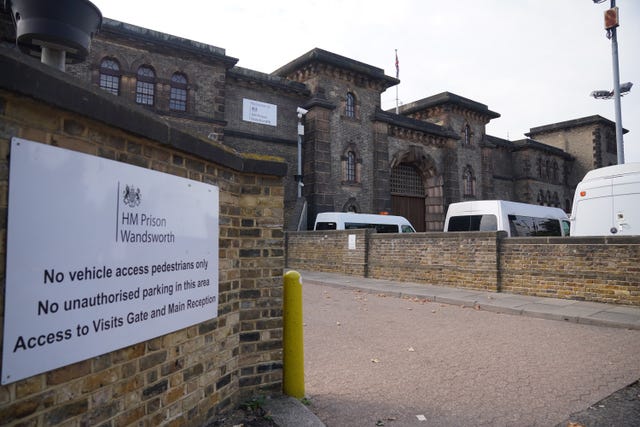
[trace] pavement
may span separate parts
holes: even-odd
[[[335,287],[357,289],[366,292],[401,298],[413,298],[426,299],[432,302],[454,305],[463,305],[491,312],[524,316],[602,326],[640,330],[640,307],[627,306],[562,299],[480,291],[461,288],[442,287],[425,284],[374,279],[323,272],[300,271],[302,284],[312,283]]]
[[[548,320],[617,329],[640,330],[640,307],[622,306],[618,305],[478,291],[459,288],[441,287],[423,284],[372,279],[325,272],[300,271],[303,288],[309,289],[308,285],[318,285],[318,289],[334,288],[343,292],[341,299],[347,292],[376,296],[384,305],[383,297],[394,297],[400,300],[433,303],[432,307],[455,306],[459,308],[470,308],[472,312],[483,311]],[[568,404],[550,414],[540,423],[538,419],[520,425],[548,425],[567,426],[571,420],[587,427],[611,425],[622,426],[640,425],[640,386],[636,380],[638,371],[634,366],[640,366],[636,357],[631,363],[630,369],[628,359],[625,366],[612,366],[611,371],[602,375],[616,376],[615,380],[602,379],[596,384],[585,384],[599,380],[579,381],[575,384],[584,384],[595,391],[583,390]],[[345,422],[347,414],[364,410],[359,400],[368,400],[370,390],[350,390],[348,383],[341,384],[342,378],[336,378],[324,389],[319,385],[329,380],[330,376],[326,372],[314,373],[307,370],[306,375],[307,381],[318,394],[311,397],[312,409],[326,419],[324,422],[307,406],[296,399],[286,396],[273,397],[265,402],[265,408],[279,427],[300,426],[319,427],[327,425],[340,425]],[[510,425],[512,421],[520,421],[531,414],[499,414],[499,407],[489,407],[491,419],[474,418],[473,425]],[[454,420],[465,420],[464,416],[450,408],[448,401],[442,401],[442,409],[435,409],[430,422],[421,425],[447,425]],[[349,425],[413,425],[406,419],[394,415],[373,424],[369,421],[357,421],[355,417],[349,421]],[[545,383],[546,391],[570,397],[572,386],[568,384],[569,392]],[[327,334],[324,330],[311,339],[320,341],[320,347],[327,347]],[[326,291],[322,295],[313,289],[313,296],[304,298],[306,312],[309,298],[313,301],[321,300]],[[529,389],[543,386],[534,385],[531,379],[523,377],[519,381],[524,382]],[[357,369],[356,362],[349,361],[346,353],[342,356],[351,369]],[[568,411],[566,420],[559,423],[557,418],[563,409]],[[542,361],[538,361],[531,369],[544,372]],[[482,416],[483,407],[479,404],[470,408]],[[375,334],[368,338],[363,336],[363,343],[376,340]],[[315,321],[305,319],[305,347],[307,346],[307,322]],[[624,368],[628,371],[626,376],[614,374]],[[393,399],[394,385],[389,388],[389,400]],[[604,329],[595,328],[597,332],[606,335],[611,335]],[[313,354],[321,352],[316,350],[318,344],[311,343]],[[322,361],[312,359],[312,365],[322,365]],[[560,373],[555,380],[567,383]],[[620,351],[632,354],[638,350],[634,347],[630,350]],[[426,391],[415,388],[413,394],[426,393]],[[334,312],[334,308],[329,308],[321,317]],[[356,296],[360,303],[366,301],[366,297]],[[346,350],[344,346],[331,351],[338,352]],[[594,350],[593,358],[597,359],[602,357]],[[541,376],[553,376],[554,374],[540,372]],[[392,313],[389,322],[396,318],[396,314]],[[421,362],[427,366],[433,359]],[[575,357],[575,364],[580,364],[579,357]],[[457,373],[451,378],[455,384]],[[567,338],[562,338],[561,344],[565,344]],[[344,418],[340,418],[340,411],[344,412]],[[332,368],[322,366],[327,372]],[[493,373],[498,376],[501,368]],[[358,332],[366,335],[366,329]],[[532,350],[524,349],[524,355]],[[532,395],[531,400],[540,400]],[[316,311],[320,306],[310,308]],[[581,376],[575,373],[565,375]],[[519,406],[527,406],[522,401]],[[481,348],[473,351],[483,352]],[[445,416],[447,409],[451,413]],[[454,393],[452,400],[457,400]],[[365,412],[372,412],[371,407]],[[611,359],[610,355],[603,358]],[[328,394],[333,400],[327,399]],[[310,350],[305,348],[305,354]],[[412,404],[407,403],[407,409]],[[353,401],[344,397],[349,396]],[[435,309],[429,313],[436,313]],[[615,362],[608,362],[611,366]],[[592,341],[601,341],[597,338]],[[326,355],[321,356],[326,360]]]
[[[282,395],[266,399],[263,404],[263,408],[271,417],[274,422],[280,427],[325,427],[325,425],[308,407],[299,400],[292,397]]]

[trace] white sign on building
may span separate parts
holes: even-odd
[[[246,121],[273,126],[277,126],[277,105],[271,104],[249,99],[243,98],[243,120]]]
[[[18,138],[12,138],[10,165],[4,331],[2,362],[2,385],[134,344],[217,317],[218,300],[219,187]]]

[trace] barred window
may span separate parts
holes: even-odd
[[[171,79],[171,84],[169,106],[170,109],[176,111],[183,111],[183,112],[187,110],[187,81],[186,76],[180,73],[174,73]]]
[[[136,103],[140,104],[153,106],[155,98],[155,84],[156,78],[154,70],[148,66],[141,66],[137,72],[136,95]]]
[[[464,185],[463,192],[464,196],[475,196],[475,179],[472,168],[468,165],[463,172],[463,187]]]
[[[541,158],[538,158],[536,162],[538,175],[539,178],[543,178],[543,162]]]
[[[353,94],[349,92],[346,97],[345,115],[348,117],[354,118],[355,116],[355,98]]]
[[[121,73],[119,63],[113,59],[106,58],[101,61],[99,74],[99,86],[100,88],[117,96],[119,95]]]
[[[350,182],[355,182],[356,180],[356,157],[354,152],[350,150],[347,154],[346,171],[346,180]]]
[[[466,145],[470,145],[471,143],[471,129],[469,125],[467,123],[464,128],[464,144]]]

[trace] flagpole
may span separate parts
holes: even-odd
[[[399,77],[399,63],[397,53],[397,49],[395,49],[395,57],[396,75],[397,80]],[[399,106],[398,91],[398,87],[399,85],[397,83],[396,88],[396,114],[399,114]]]
[[[396,111],[395,109],[396,114],[399,114],[399,108],[398,91],[398,85],[396,85]]]

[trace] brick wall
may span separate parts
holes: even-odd
[[[294,269],[333,272],[358,276],[500,292],[640,306],[640,282],[637,278],[640,268],[640,237],[505,238],[503,232],[461,233],[371,234],[362,230],[349,231],[289,232],[286,238],[286,267]],[[349,251],[346,245],[349,234],[356,235],[357,251]],[[353,268],[355,259],[359,268]]]
[[[263,161],[241,156],[231,150],[175,129],[152,113],[51,69],[10,49],[0,48],[0,68],[5,76],[0,83],[0,226],[0,311],[5,305],[4,299],[10,138],[16,136],[215,185],[220,189],[219,280],[218,317],[153,339],[0,387],[0,425],[202,425],[254,394],[280,392],[282,373],[282,276],[284,260],[282,176],[286,173],[286,165],[276,160]]]
[[[370,234],[365,230],[352,230],[348,231],[320,231],[286,232],[286,265],[292,268],[340,273],[358,276],[366,276],[366,252]],[[355,236],[355,249],[349,249],[349,235]]]
[[[570,238],[528,238],[504,239],[500,246],[501,274],[501,290],[505,292],[529,295],[544,296],[609,303],[619,303],[640,306],[640,282],[637,277],[640,272],[640,237],[574,237]]]
[[[372,234],[369,245],[368,264],[369,277],[381,279],[397,279],[403,281],[416,281],[436,285],[450,286],[495,291],[497,280],[497,233],[408,233],[406,234]]]

